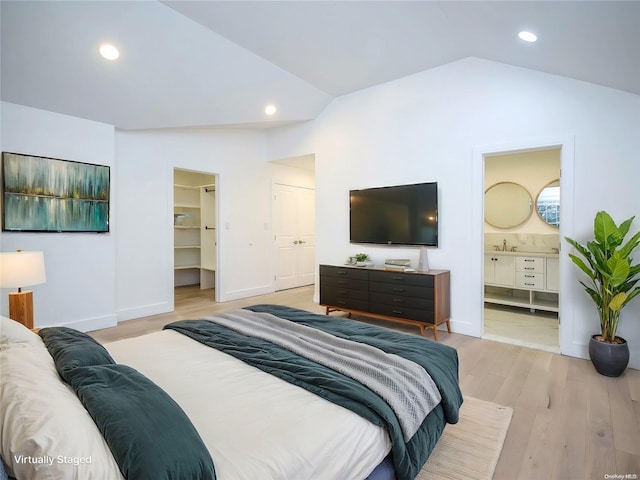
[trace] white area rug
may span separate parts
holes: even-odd
[[[513,413],[511,408],[480,400],[466,396],[460,412],[460,421],[454,425],[447,425],[434,450],[415,480],[491,480],[500,455]]]

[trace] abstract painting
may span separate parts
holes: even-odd
[[[2,231],[60,232],[109,232],[110,167],[106,166],[6,152],[2,153],[3,190]]]

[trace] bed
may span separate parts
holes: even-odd
[[[39,332],[46,342],[16,322],[3,318],[0,336],[0,412],[1,456],[9,474],[19,479],[76,480],[142,478],[215,478],[219,480],[317,479],[328,480],[404,480],[415,477],[448,423],[455,423],[462,398],[458,385],[458,359],[454,349],[423,338],[339,318],[333,318],[283,306],[257,305],[207,319],[172,323],[159,332],[100,345],[85,334],[65,328],[47,328]],[[420,366],[433,380],[440,402],[408,420],[388,406],[394,404],[373,386],[351,378],[349,372],[335,371],[324,359],[308,358],[306,342],[297,347],[282,344],[280,337],[306,338],[307,332],[315,338],[330,335],[332,344],[359,345],[348,350],[358,351],[363,343]],[[261,321],[273,318],[275,328],[285,327],[286,332],[267,341],[252,322],[240,327],[243,322]],[[429,402],[411,400],[411,407]]]

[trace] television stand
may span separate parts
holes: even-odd
[[[378,267],[364,267],[320,265],[320,305],[326,307],[326,314],[336,311],[342,311],[351,314],[363,315],[416,326],[420,328],[420,332],[424,337],[426,328],[433,329],[434,339],[438,341],[438,325],[446,324],[447,330],[450,334],[450,272],[446,270],[431,270],[427,272],[399,272]]]

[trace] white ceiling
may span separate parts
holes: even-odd
[[[640,94],[640,1],[499,1],[163,1],[1,1],[1,100],[112,124],[122,129],[139,129],[212,125],[265,127],[312,119],[335,97],[471,56],[539,70]],[[122,52],[119,60],[112,63],[97,56],[98,45],[109,40]],[[537,33],[540,41],[526,45],[515,36],[523,28]],[[279,106],[276,115],[267,118],[263,109],[269,102]]]

